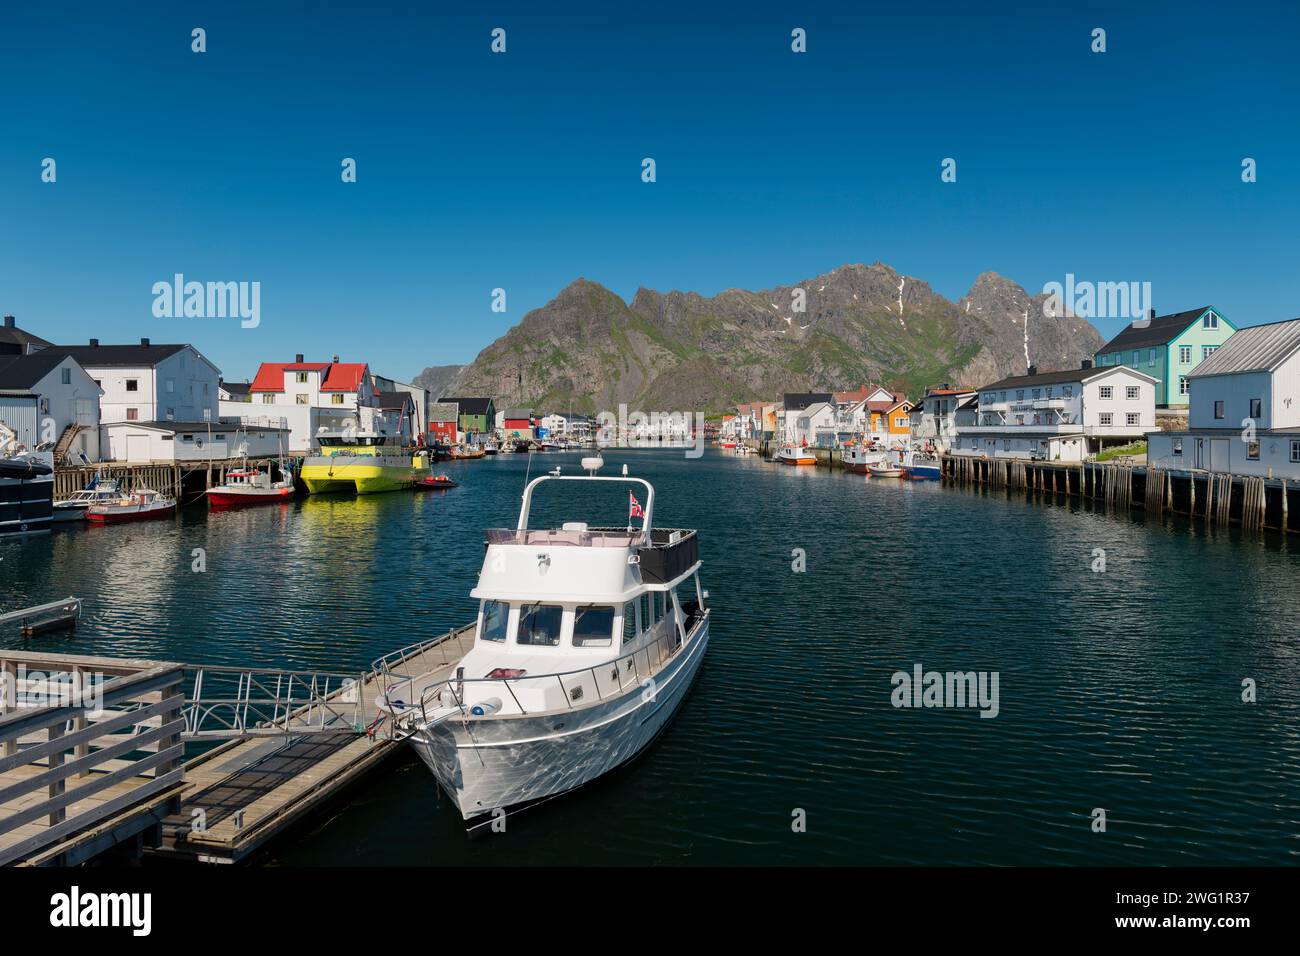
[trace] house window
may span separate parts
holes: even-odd
[[[1153,348],[1148,350],[1148,361],[1147,363],[1149,367],[1154,367],[1156,364],[1157,351]]]
[[[127,379],[125,382],[125,390],[128,392],[134,392],[138,391],[138,380],[134,379]]]
[[[1040,396],[1040,389],[1035,388],[1032,392],[1032,397],[1037,400]]]
[[[182,434],[182,441],[187,442],[191,442],[195,439],[193,434]]]
[[[203,384],[203,392],[202,392],[205,397],[210,394],[209,389],[209,383],[205,382]]]
[[[1189,345],[1184,345],[1179,347],[1179,360],[1180,364],[1189,364],[1192,360],[1192,347]]]
[[[1259,460],[1260,454],[1260,445],[1258,441],[1251,441],[1247,443],[1247,451],[1246,456],[1248,460]]]
[[[1126,413],[1126,424],[1130,426],[1137,426],[1139,423],[1139,413],[1131,412]]]
[[[126,419],[129,421],[137,421],[139,417],[138,412],[138,408],[126,408]]]
[[[331,403],[335,405],[341,405],[344,403],[343,399],[343,395],[340,393],[334,393],[331,397]]]
[[[1224,402],[1221,400],[1214,402],[1214,418],[1218,420],[1224,419],[1225,415],[1224,408]]]
[[[1300,463],[1300,440],[1293,439],[1290,443],[1290,461],[1293,463]]]
[[[1126,399],[1131,400],[1137,400],[1139,397],[1139,386],[1126,386]]]
[[[1140,364],[1140,350],[1134,350],[1132,354],[1132,363],[1135,367]]]
[[[1174,438],[1172,441],[1172,454],[1180,456],[1183,454],[1183,438]],[[1292,443],[1295,444],[1300,444],[1300,443]]]
[[[1218,316],[1212,310],[1203,317],[1203,328],[1210,329],[1217,329],[1218,325]]]
[[[71,385],[71,368],[63,368],[61,371],[61,383],[65,385]]]
[[[307,372],[303,371],[298,371],[295,376],[295,381],[300,384],[304,384],[308,382]]]
[[[1250,399],[1249,409],[1250,407],[1249,417],[1256,419],[1262,418],[1262,400],[1258,398]]]
[[[174,379],[169,378],[165,382],[165,389],[167,393],[174,393],[175,389],[174,386],[175,384]]]
[[[898,429],[902,429],[907,427],[909,422],[908,418],[904,416],[900,416],[895,419],[895,427]]]
[[[1099,424],[1102,426],[1112,426],[1112,413],[1108,412],[1099,413]]]
[[[1189,382],[1187,376],[1179,376],[1179,395],[1189,395]]]
[[[263,404],[275,404],[275,397],[274,393],[265,393],[263,396]]]
[[[309,397],[307,394],[297,394],[296,397],[296,404],[301,405],[307,405]]]
[[[1073,390],[1071,385],[1067,385],[1063,387],[1063,393],[1065,397],[1072,397]]]
[[[1016,397],[1018,401],[1024,399],[1024,391],[1023,389],[1017,390]]]
[[[1052,391],[1053,391],[1051,387],[1047,387],[1045,390],[1045,397],[1049,399],[1052,398]]]
[[[1099,386],[1099,397],[1104,400],[1110,400],[1113,396],[1113,390],[1112,386]]]
[[[167,420],[171,421],[175,419],[175,410],[172,406],[166,409],[165,416]]]
[[[1010,439],[1003,439],[1003,449],[1009,451],[1011,447],[1011,443]]]
[[[1202,346],[1202,360],[1208,358],[1217,350],[1218,346]]]

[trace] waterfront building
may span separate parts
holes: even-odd
[[[889,393],[887,398],[873,397],[865,401],[863,408],[863,424],[861,430],[862,434],[874,441],[889,445],[906,444],[910,438],[912,404],[902,392]]]
[[[396,434],[402,446],[423,443],[425,437],[413,396],[407,390],[377,393],[377,407],[383,413],[392,415],[397,427]]]
[[[782,442],[787,443],[798,443],[798,417],[811,406],[820,403],[833,403],[832,393],[786,393],[776,416],[776,429]]]
[[[247,381],[241,383],[237,382],[227,382],[219,379],[218,386],[218,393],[219,403],[236,402],[247,404],[251,404],[252,400],[251,390],[251,383]]]
[[[533,414],[532,409],[514,408],[506,408],[502,414],[502,421],[501,430],[504,438],[508,440],[532,440],[535,436]]]
[[[410,396],[413,412],[409,429],[413,441],[419,439],[425,432],[424,424],[427,420],[428,409],[432,401],[431,392],[427,389],[376,374],[371,374],[372,383],[378,393],[405,393]]]
[[[112,423],[101,428],[104,459],[133,464],[169,464],[224,460],[243,457],[272,458],[287,452],[289,429],[264,418],[258,422],[231,420],[179,422],[175,421]]]
[[[952,439],[956,435],[958,407],[964,402],[977,396],[977,390],[954,386],[945,384],[927,389],[921,401],[911,411],[912,439],[933,443],[938,450],[946,452]]]
[[[837,442],[837,422],[835,405],[830,402],[819,402],[808,406],[796,415],[793,444],[823,447],[834,447]]]
[[[52,343],[19,328],[13,315],[5,315],[0,330],[0,357],[29,355],[44,348],[50,347]]]
[[[221,371],[190,344],[152,344],[150,338],[142,338],[138,345],[103,345],[93,337],[85,346],[48,346],[46,353],[72,356],[100,388],[100,420],[101,424],[217,420],[219,416],[218,384]]]
[[[1195,469],[1221,473],[1282,478],[1300,478],[1300,318],[1240,329],[1190,375],[1190,406],[1186,430],[1153,432],[1148,435],[1148,464],[1154,467]]]
[[[1163,316],[1155,316],[1143,322],[1130,325],[1098,350],[1095,356],[1098,369],[1123,365],[1151,376],[1157,380],[1156,405],[1163,409],[1186,411],[1190,377],[1200,363],[1216,352],[1236,332],[1236,327],[1213,306],[1204,307]]]
[[[470,440],[475,436],[485,436],[497,426],[496,420],[497,412],[492,398],[459,397],[445,397],[438,398],[441,403],[455,403],[459,410],[459,428],[466,440]]]
[[[430,443],[439,443],[448,445],[455,444],[459,441],[459,408],[455,402],[433,402],[429,407],[427,433]]]
[[[17,442],[31,449],[46,442],[51,443],[55,465],[67,460],[80,464],[98,461],[100,457],[100,388],[74,358],[54,350],[43,349],[37,352],[0,354],[0,421],[15,433]]]
[[[1080,369],[1040,373],[1030,366],[1029,374],[1005,378],[978,388],[977,424],[957,426],[950,445],[950,454],[994,458],[1015,458],[1082,462],[1106,447],[1125,445],[1140,439],[1155,426],[1155,377],[1121,365],[1097,370],[1086,360]]]
[[[308,362],[298,353],[292,363],[262,362],[250,387],[251,404],[233,401],[221,403],[221,417],[263,427],[287,427],[289,431],[287,453],[308,454],[317,450],[315,436],[321,432],[377,426],[375,430],[394,435],[400,428],[397,414],[380,415],[378,394],[366,363],[341,363],[337,356],[327,362]]]

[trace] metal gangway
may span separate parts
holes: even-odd
[[[258,669],[196,665],[185,666],[190,686],[183,709],[185,724],[182,736],[188,739],[225,739],[282,734],[296,735],[365,731],[366,686],[369,675],[280,669]]]

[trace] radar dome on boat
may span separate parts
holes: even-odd
[[[593,472],[602,468],[604,464],[603,457],[598,455],[591,457],[585,457],[581,459],[581,467],[585,470]]]

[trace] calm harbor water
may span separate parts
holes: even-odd
[[[699,528],[713,620],[709,657],[678,719],[641,760],[585,790],[512,819],[506,836],[473,842],[425,769],[410,759],[392,762],[335,810],[275,848],[272,862],[286,865],[551,863],[556,864],[1288,864],[1300,859],[1300,588],[1300,541],[1207,531],[1178,519],[1108,514],[1077,504],[774,465],[712,452],[696,461],[668,452],[606,452],[607,475],[624,463],[657,486],[656,525]],[[514,525],[527,462],[522,455],[445,465],[462,486],[448,493],[309,498],[294,504],[210,515],[199,505],[166,522],[60,531],[41,539],[0,541],[0,608],[78,595],[86,609],[76,633],[35,638],[30,648],[235,665],[362,669],[382,653],[469,621],[485,527]],[[920,663],[926,670],[999,672],[999,714],[983,720],[976,710],[895,709],[890,675]],[[601,502],[603,514],[575,513],[538,494],[537,519],[625,521],[625,492]],[[577,474],[577,454],[535,456],[532,474],[560,465]],[[1242,679],[1258,683],[1258,703],[1240,701]],[[1091,831],[1092,809],[1106,809],[1107,833]],[[807,833],[791,832],[794,809],[807,811]],[[191,571],[194,548],[206,549],[207,572]],[[806,552],[806,572],[791,570],[796,547]],[[1106,571],[1093,572],[1097,547],[1105,550]]]

